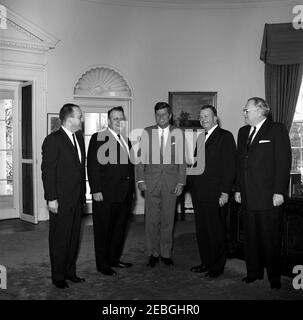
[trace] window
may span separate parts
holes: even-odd
[[[300,173],[303,177],[303,81],[302,83],[300,93],[299,95],[295,113],[292,125],[290,131],[290,136],[292,152],[292,164],[291,173]]]
[[[90,140],[92,135],[96,132],[98,132],[106,129],[107,127],[107,112],[94,113],[90,112],[84,112],[84,135],[85,139],[86,155],[88,150]],[[91,197],[87,173],[87,169],[86,172],[86,198],[87,202],[91,202],[92,200],[92,195]]]

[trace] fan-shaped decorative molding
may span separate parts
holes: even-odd
[[[77,81],[74,87],[74,95],[77,96],[105,97],[114,97],[131,98],[131,90],[127,82],[122,75],[113,69],[108,67],[102,67],[94,67],[85,72]]]

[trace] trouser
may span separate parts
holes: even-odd
[[[104,201],[97,202],[93,200],[93,218],[94,240],[96,263],[97,270],[100,271],[105,268],[113,266],[118,262],[122,253],[123,249],[127,224],[130,211],[130,201],[126,201],[117,203],[113,203]]]
[[[226,261],[226,210],[225,206],[221,208],[218,203],[213,203],[201,202],[195,198],[194,205],[196,228],[196,234],[200,257],[203,264],[208,268],[209,272],[219,273],[223,273]]]
[[[160,180],[152,192],[145,191],[145,226],[146,238],[147,252],[150,257],[152,255],[156,257],[161,256],[165,258],[170,258],[172,254],[174,221],[175,217],[176,195],[170,189],[169,190],[164,180]]]
[[[283,223],[283,209],[280,207],[276,207],[267,211],[244,210],[244,248],[247,272],[247,276],[252,278],[263,277],[264,267],[266,268],[268,278],[270,282],[280,280],[281,274],[281,260],[280,262],[281,254],[282,239]]]
[[[67,277],[70,277],[76,275],[76,263],[78,252],[81,226],[82,206],[80,199],[77,204],[73,207],[61,205],[59,204],[57,215],[51,212],[49,214],[50,219],[49,222],[49,244],[51,267],[51,272],[52,280],[55,281],[63,280]]]

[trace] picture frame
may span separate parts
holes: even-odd
[[[217,92],[169,92],[169,103],[172,108],[173,117],[171,123],[177,127],[186,129],[189,128],[196,129],[201,128],[199,119],[201,106],[209,104],[217,108]]]
[[[59,114],[57,113],[48,113],[47,116],[47,134],[49,134],[58,130],[61,126],[61,122],[59,118]]]

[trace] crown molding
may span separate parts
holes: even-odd
[[[171,0],[164,0],[160,2],[159,0],[98,0],[79,0],[85,2],[89,2],[99,4],[115,6],[140,7],[161,8],[189,9],[231,9],[246,8],[279,7],[294,6],[299,4],[297,0],[287,0],[279,1],[275,0],[267,1],[268,0],[263,1],[259,0],[260,1],[253,0],[249,2],[222,1],[212,1],[208,0],[202,1],[191,1],[181,0],[177,1]]]
[[[7,7],[7,15],[6,19],[7,23],[7,29],[2,31],[0,38],[0,49],[8,49],[26,51],[44,52],[49,50],[55,48],[59,40],[55,37],[41,28],[37,26],[31,22]],[[22,35],[23,39],[18,39],[10,37],[9,32],[9,28],[15,29],[19,33]]]

